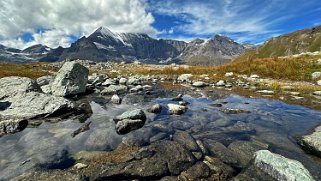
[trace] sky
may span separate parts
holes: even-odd
[[[54,48],[60,46],[67,47],[79,38],[83,36],[88,36],[99,27],[103,26],[115,32],[145,33],[155,38],[172,39],[187,41],[197,38],[208,38],[218,34],[223,34],[233,39],[239,43],[261,44],[269,38],[297,30],[311,27],[321,25],[321,0],[0,0],[0,44],[10,47],[22,49],[37,44],[42,44]]]

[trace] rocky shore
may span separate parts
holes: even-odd
[[[182,74],[176,78],[161,76],[137,76],[119,75],[115,77],[97,73],[89,75],[88,66],[72,61],[61,65],[60,70],[53,76],[45,76],[34,80],[23,77],[5,77],[0,79],[0,149],[4,151],[0,155],[0,180],[171,180],[321,180],[320,167],[321,154],[320,127],[316,127],[313,131],[309,132],[312,128],[321,124],[321,112],[264,99],[251,99],[238,96],[222,90],[238,87],[249,89],[266,96],[275,95],[272,90],[260,90],[258,84],[261,80],[258,75],[236,79],[234,73],[230,72],[225,75],[229,81],[234,77],[235,82],[220,80],[214,84],[209,82],[206,74],[198,80],[192,80],[192,74]],[[167,82],[173,86],[169,88],[164,86]]]

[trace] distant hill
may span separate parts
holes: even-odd
[[[305,29],[297,31],[287,34],[272,38],[266,41],[263,45],[259,46],[256,50],[250,50],[246,52],[239,57],[243,59],[250,57],[255,58],[265,58],[281,56],[288,56],[305,52],[310,52],[321,51],[321,26],[317,26],[309,29]]]

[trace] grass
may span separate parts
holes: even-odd
[[[48,63],[40,63],[20,64],[14,64],[4,63],[0,63],[0,78],[8,76],[15,76],[28,77],[32,79],[35,79],[39,77],[47,75],[51,75],[54,72],[58,71],[58,70],[48,65]]]

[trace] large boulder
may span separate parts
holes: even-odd
[[[52,94],[58,96],[70,96],[85,93],[86,89],[86,85],[88,80],[88,74],[89,70],[85,67],[78,63],[74,62],[66,62],[59,71],[52,84]]]
[[[59,112],[59,113],[69,111],[75,107],[71,102],[64,98],[54,96],[37,92],[30,92],[23,94],[17,95],[13,97],[9,97],[4,100],[11,104],[6,107],[6,109],[0,112],[0,118],[5,119],[26,119],[33,118],[41,116],[49,116]]]
[[[305,150],[310,153],[314,154],[320,157],[321,157],[321,139],[320,141],[321,135],[321,126],[317,127],[316,127],[313,133],[303,136],[299,141],[300,146]]]
[[[17,77],[14,76],[10,77],[5,77],[0,79],[0,86],[1,84],[0,93],[0,99],[2,99],[8,97],[12,97],[18,94],[23,94],[29,92],[39,92],[41,91],[39,85],[33,80],[29,78],[23,77]]]
[[[269,152],[271,151],[265,150],[261,150],[256,152],[255,153],[254,165],[277,180],[293,180],[308,181],[312,181],[314,180],[310,173],[309,172],[300,162],[295,160],[289,159],[280,155]]]

